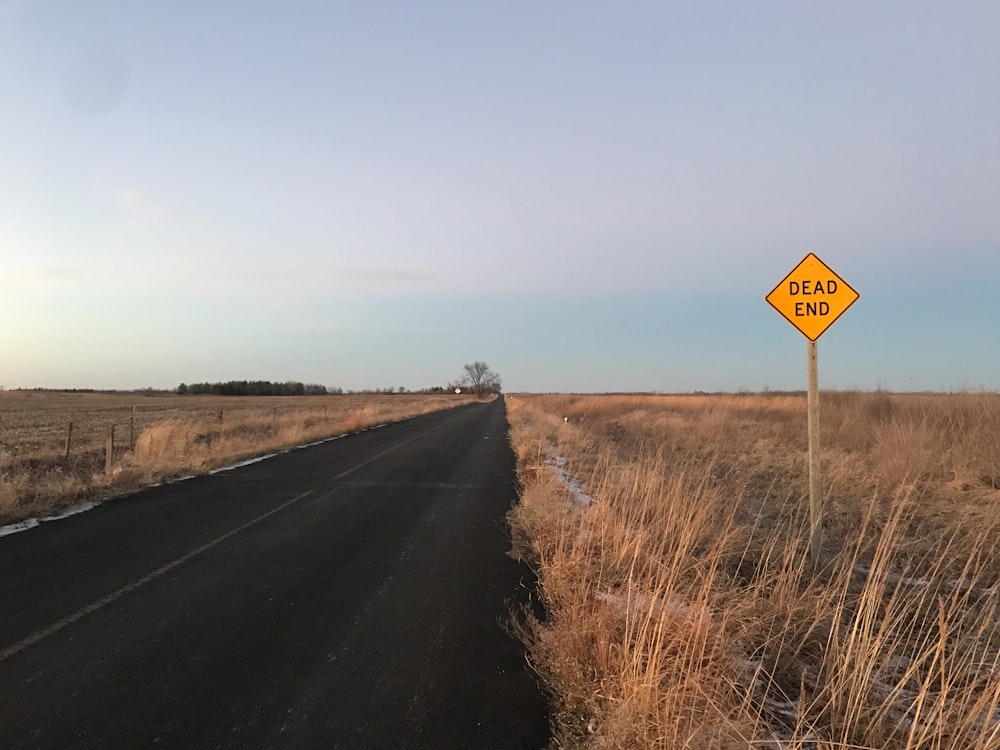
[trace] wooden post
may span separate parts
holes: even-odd
[[[65,442],[65,459],[69,459],[71,451],[71,441],[73,429],[73,421],[68,421]]]
[[[112,424],[107,427],[106,444],[106,458],[105,473],[110,476],[112,472],[114,444],[114,425]]]
[[[277,409],[273,407],[272,414],[272,428],[276,430],[277,420]]]
[[[823,543],[823,530],[822,526],[823,508],[820,451],[818,363],[817,342],[809,341],[807,345],[808,373],[808,395],[807,399],[808,419],[809,490],[810,527],[809,554],[814,565],[818,567]]]
[[[218,415],[218,437],[221,444],[223,436],[224,424],[224,412],[220,408]]]
[[[129,427],[129,442],[130,450],[134,451],[135,445],[135,421],[136,407],[133,405],[131,412]]]

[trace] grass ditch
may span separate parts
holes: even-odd
[[[808,523],[805,396],[759,394],[720,396],[509,396],[507,409],[523,495],[510,515],[515,554],[535,566],[547,613],[544,621],[525,613],[517,626],[534,665],[555,698],[555,748],[766,748],[797,750],[884,748],[1000,748],[1000,562],[998,454],[1000,443],[1000,397],[994,394],[914,395],[824,392],[822,430],[826,504],[821,570],[810,567],[805,547]],[[557,472],[563,470],[581,479],[590,501],[581,503]]]

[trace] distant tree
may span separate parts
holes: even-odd
[[[205,394],[231,396],[283,396],[326,395],[328,391],[325,385],[313,384],[306,384],[296,381],[277,382],[263,381],[232,380],[226,382],[181,384],[174,390],[179,394],[203,395]]]
[[[501,389],[501,379],[498,373],[494,372],[486,362],[477,361],[463,366],[464,371],[459,383],[464,387],[470,388],[475,396],[481,396],[491,393],[499,393]]]

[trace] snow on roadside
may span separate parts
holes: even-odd
[[[984,598],[997,596],[1000,592],[1000,585],[995,584],[988,587],[970,587],[960,579],[946,580],[940,584],[944,590],[957,590],[961,592],[969,592],[977,598]],[[893,573],[883,574],[885,584],[902,586],[912,588],[929,588],[933,583],[930,579],[911,577]],[[867,579],[872,575],[871,567],[859,563],[853,566],[853,572],[856,577]]]
[[[772,692],[770,681],[765,679],[763,659],[750,660],[740,655],[744,652],[744,644],[737,640],[733,646],[740,672],[736,681],[744,686],[761,709],[764,716],[764,725],[772,737],[762,741],[761,750],[816,750],[820,745],[816,732],[809,732],[803,737],[792,739],[794,731],[788,728],[803,725],[800,702]],[[644,592],[634,585],[623,593],[608,591],[596,592],[596,599],[611,605],[618,615],[625,617],[631,612],[644,611],[657,618],[664,612],[684,620],[702,622],[712,616],[708,607],[694,605],[675,595],[659,596]],[[874,680],[871,689],[889,708],[890,714],[899,726],[908,729],[915,726],[924,729],[926,720],[918,721],[913,708],[917,701],[917,693],[881,680]],[[568,469],[568,460],[557,453],[553,445],[547,445],[548,457],[545,462],[569,492],[574,507],[581,511],[596,501],[584,489],[584,483]],[[885,578],[888,584],[917,588],[928,587],[932,583],[929,579],[890,574]],[[1000,707],[976,719],[976,727],[989,726],[993,731],[1000,730]],[[975,588],[970,591],[978,598],[996,597],[1000,591],[1000,584],[992,586]],[[869,567],[857,563],[853,570],[854,576],[868,578],[872,572]],[[956,580],[943,583],[946,589],[962,588],[962,583]]]
[[[41,523],[41,519],[29,519],[0,527],[0,537],[5,536],[36,527]]]
[[[71,507],[56,514],[39,518],[29,519],[0,527],[0,537],[6,536],[33,528],[43,523],[60,520],[70,516],[88,511],[95,507],[98,503],[88,501]]]
[[[769,693],[767,683],[761,678],[763,663],[742,658],[743,644],[736,640],[733,644],[734,656],[743,673],[737,678],[751,694],[771,720],[765,719],[764,724],[771,736],[761,744],[762,750],[817,750],[817,740],[811,733],[804,738],[792,741],[788,732],[780,727],[789,723],[796,727],[800,722],[798,701],[790,701],[784,696],[778,697]],[[708,606],[692,604],[676,594],[657,595],[643,591],[633,584],[625,591],[600,591],[595,594],[596,600],[610,605],[619,616],[626,617],[631,613],[644,612],[653,617],[660,617],[665,613],[681,620],[703,625],[712,622],[712,613]],[[563,486],[569,491],[573,507],[580,511],[596,501],[585,491],[583,481],[568,470],[568,460],[556,452],[553,446],[549,445],[545,463],[555,474]]]
[[[264,461],[289,451],[279,451],[247,459],[225,466],[214,469],[207,472],[208,475],[215,475],[220,473],[227,472],[250,465]]]
[[[626,593],[597,592],[596,596],[598,600],[612,605],[618,614],[623,617],[638,611],[646,612],[651,617],[659,617],[661,613],[666,612],[683,620],[700,622],[712,618],[708,607],[704,606],[693,605],[677,595],[669,594],[665,597],[650,594],[641,590],[638,586],[632,585]]]
[[[594,503],[594,498],[585,492],[583,481],[570,472],[567,467],[568,462],[566,458],[557,454],[550,450],[550,454],[545,463],[555,472],[560,481],[569,491],[574,504],[581,507],[585,507]]]
[[[27,519],[6,525],[0,526],[0,538],[34,528],[42,524],[63,519],[67,517],[88,511],[96,507],[102,501],[89,501],[71,507],[56,514],[44,517]],[[289,452],[330,442],[346,437],[351,433],[343,433],[317,441],[302,444],[286,450],[271,453],[237,462],[233,464],[213,469],[207,472],[207,475],[214,475],[257,463]],[[149,489],[193,479],[197,476],[192,474],[161,482],[153,482],[142,489]],[[385,427],[389,423],[385,423],[361,430],[363,431]]]

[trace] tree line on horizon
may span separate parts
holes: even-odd
[[[424,394],[441,394],[450,392],[450,388],[436,386],[408,392],[405,386],[346,391],[339,387],[329,387],[319,384],[308,384],[297,381],[287,381],[283,382],[263,381],[232,380],[227,382],[180,384],[173,391],[178,395],[258,396],[315,396],[363,393],[378,394],[401,394],[405,393]]]
[[[227,382],[179,384],[175,391],[178,395],[220,395],[243,396],[292,396],[315,395],[327,395],[331,392],[326,386],[318,384],[307,384],[297,381],[278,382],[262,380],[253,381],[243,380],[232,380]]]
[[[157,389],[150,387],[138,389],[52,388],[20,388],[12,389],[19,391],[93,393],[130,393],[149,396],[173,393],[177,395],[254,396],[313,396],[349,394],[401,394],[405,393],[434,395],[455,392],[469,391],[480,397],[501,392],[501,376],[485,362],[476,361],[464,365],[462,376],[445,387],[433,386],[411,391],[403,386],[354,390],[297,381],[237,380],[215,382],[181,383],[174,389]],[[6,389],[0,385],[0,391]]]

